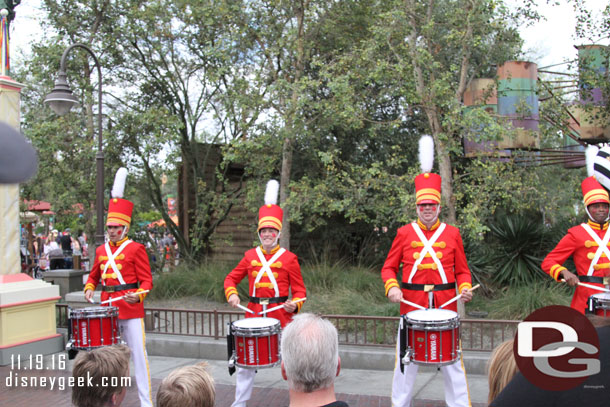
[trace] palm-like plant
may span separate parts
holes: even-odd
[[[536,215],[520,214],[508,214],[503,216],[498,216],[495,222],[489,225],[491,231],[490,236],[490,263],[486,266],[492,280],[498,284],[525,285],[541,280],[546,276],[540,267],[544,255],[543,251],[547,244],[547,232],[540,218]]]

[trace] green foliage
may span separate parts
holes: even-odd
[[[224,279],[230,270],[228,265],[217,263],[204,263],[199,265],[181,264],[174,271],[157,274],[154,280],[154,290],[151,291],[150,296],[154,299],[175,299],[187,296],[199,296],[212,301],[225,302],[223,286]],[[244,293],[241,285],[238,289],[243,299]]]
[[[507,215],[497,217],[495,222],[490,224],[491,236],[495,243],[496,254],[491,260],[491,264],[497,265],[492,273],[492,279],[499,284],[509,284],[513,286],[517,286],[530,284],[546,276],[539,267],[544,257],[541,257],[541,247],[544,247],[545,233],[543,224],[530,215]]]
[[[366,268],[351,267],[341,264],[335,264],[315,263],[317,264],[303,264],[302,273],[308,292],[308,309],[313,312],[333,314],[388,315],[398,312],[398,307],[389,305],[383,291],[383,286],[378,271]],[[152,299],[175,299],[188,296],[199,296],[205,299],[222,303],[226,302],[223,287],[224,279],[233,265],[218,263],[204,263],[199,265],[180,265],[174,271],[159,274],[154,281],[154,290],[150,293]],[[248,296],[248,289],[247,278],[238,287],[240,298],[244,301]]]
[[[497,216],[493,222],[489,224],[490,232],[487,236],[485,249],[479,251],[476,265],[484,270],[485,276],[498,285],[502,286],[509,285],[513,287],[519,287],[525,285],[530,285],[547,277],[540,267],[545,254],[547,238],[547,231],[539,218],[531,214],[502,214]]]
[[[560,284],[551,280],[539,281],[531,284],[515,287],[506,287],[498,292],[494,295],[486,298],[482,296],[475,295],[472,304],[467,305],[467,310],[484,311],[488,312],[488,318],[495,319],[507,319],[522,320],[535,310],[548,305],[560,305],[569,306],[571,301],[573,290],[564,284]]]
[[[308,299],[304,309],[310,312],[342,315],[399,316],[399,306],[389,302],[385,296],[378,270],[331,263],[318,262],[302,265],[302,273],[308,291],[307,295]],[[488,318],[497,319],[522,319],[538,308],[552,304],[569,305],[573,289],[550,280],[545,280],[518,287],[506,287],[497,290],[493,289],[483,296],[483,291],[478,290],[472,302],[466,305],[467,311],[483,311],[488,313]],[[197,296],[208,301],[226,303],[223,287],[224,278],[234,265],[218,263],[207,263],[198,265],[182,265],[171,271],[155,275],[154,289],[150,294],[150,299],[177,299],[190,296]],[[240,298],[244,301],[248,296],[246,279],[238,287]]]
[[[208,255],[214,228],[224,220],[232,206],[243,199],[250,210],[259,208],[266,179],[284,174],[289,180],[284,187],[286,222],[293,221],[293,242],[299,255],[309,256],[309,247],[331,245],[328,256],[366,267],[382,261],[396,228],[414,218],[413,176],[420,171],[417,161],[417,138],[431,132],[437,140],[437,169],[452,180],[454,195],[444,196],[446,207],[453,205],[465,240],[480,248],[500,207],[515,213],[538,211],[550,225],[570,217],[579,198],[578,183],[584,172],[554,167],[534,169],[494,159],[462,159],[462,137],[496,140],[509,132],[504,125],[479,109],[462,108],[464,78],[493,77],[497,65],[518,56],[521,42],[514,23],[537,19],[529,3],[513,12],[502,1],[478,0],[440,2],[418,1],[309,1],[303,9],[296,3],[271,0],[239,1],[132,1],[99,2],[47,0],[44,4],[46,29],[15,78],[28,85],[22,93],[24,102],[23,129],[39,151],[41,165],[38,176],[24,187],[24,197],[52,201],[61,223],[73,222],[67,213],[74,203],[82,203],[85,209],[82,221],[90,235],[94,225],[96,74],[90,58],[82,52],[71,53],[67,67],[70,83],[82,103],[81,109],[59,119],[41,104],[50,89],[64,48],[75,41],[90,45],[102,64],[105,171],[105,197],[119,165],[131,167],[126,196],[135,199],[137,215],[158,211],[178,241],[182,257],[200,260]],[[159,180],[164,175],[194,193],[184,201],[189,203],[190,230],[187,237],[169,220],[164,198],[168,192]],[[558,147],[562,140],[555,130],[541,124],[543,147]],[[518,256],[525,271],[533,260]],[[291,163],[284,161],[288,151],[294,152]],[[233,170],[243,167],[243,178]],[[442,216],[453,215],[446,208]],[[378,234],[385,226],[390,232]]]

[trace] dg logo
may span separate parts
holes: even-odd
[[[570,389],[577,386],[583,382],[590,376],[600,372],[599,349],[599,339],[595,328],[587,318],[575,310],[564,306],[555,305],[542,308],[535,311],[519,324],[515,338],[513,351],[520,371],[531,383],[545,390],[557,391]]]

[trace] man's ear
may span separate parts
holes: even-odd
[[[341,367],[341,361],[340,357],[338,357],[338,361],[336,375],[338,377],[340,373]]]
[[[286,381],[288,380],[287,377],[284,365],[284,363],[285,362],[281,361],[281,370],[282,378]]]

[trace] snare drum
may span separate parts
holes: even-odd
[[[587,313],[595,314],[601,316],[606,317],[610,317],[610,293],[599,293],[593,295],[588,298],[587,303]]]
[[[403,316],[406,327],[406,349],[403,361],[407,363],[411,362],[421,365],[433,365],[440,366],[454,363],[460,354],[459,343],[460,335],[458,314],[454,311],[442,309],[414,310]]]
[[[76,309],[69,309],[70,329],[71,327],[70,340],[67,346],[68,349],[89,350],[103,346],[107,346],[121,343],[118,325],[118,308],[111,306],[106,306],[102,307],[92,307]]]
[[[255,369],[272,367],[280,363],[280,352],[279,348],[281,327],[280,321],[274,318],[260,317],[248,318],[235,321],[231,324],[230,329],[233,336],[233,357],[235,365],[244,368]]]

